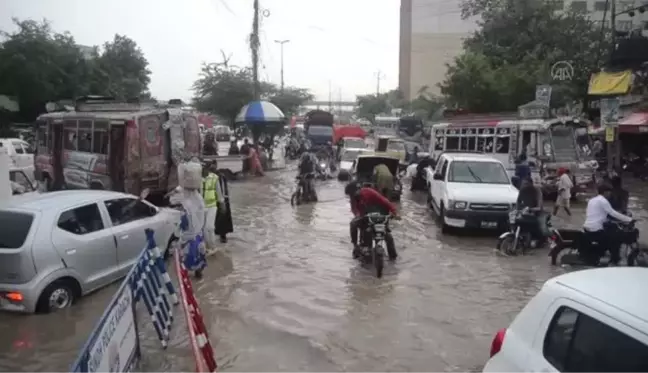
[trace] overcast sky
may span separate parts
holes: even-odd
[[[101,45],[116,33],[127,35],[136,41],[149,61],[152,73],[151,92],[160,99],[191,97],[190,86],[197,76],[201,63],[222,60],[220,50],[231,56],[231,63],[239,65],[251,65],[247,39],[251,30],[252,0],[112,0],[108,1],[68,0],[0,0],[0,30],[13,31],[12,17],[50,20],[56,31],[69,31],[80,45]],[[356,94],[373,93],[376,89],[376,71],[382,70],[381,91],[396,88],[398,79],[399,0],[261,0],[261,7],[267,10],[261,26],[261,62],[260,77],[264,80],[280,84],[280,48],[274,40],[290,39],[284,51],[286,85],[309,88],[319,99],[328,100],[330,83],[334,101],[341,95],[343,100],[354,100]]]

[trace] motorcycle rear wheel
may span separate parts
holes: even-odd
[[[381,278],[383,274],[384,264],[384,251],[381,244],[373,245],[371,250],[372,254],[372,259],[373,265],[376,271],[377,278]]]
[[[293,193],[291,197],[291,206],[300,205],[302,201],[301,190],[299,189]]]
[[[639,249],[634,249],[628,254],[627,259],[627,265],[631,267],[634,266],[647,267],[648,265],[648,253]]]

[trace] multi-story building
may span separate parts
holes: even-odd
[[[401,0],[400,27],[399,86],[408,100],[416,97],[421,90],[427,87],[428,92],[437,95],[441,94],[438,86],[444,79],[447,69],[446,64],[451,63],[462,51],[462,42],[477,27],[475,19],[462,20],[460,6],[462,0]],[[594,21],[602,21],[604,16],[609,20],[610,12],[605,12],[606,0],[552,0],[558,9],[572,9],[587,12]],[[633,18],[627,14],[619,15],[616,21],[616,30],[627,31],[637,28],[645,29],[648,18],[648,10],[644,13],[637,12]],[[617,12],[646,3],[648,4],[648,0],[617,0]]]

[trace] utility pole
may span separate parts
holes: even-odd
[[[619,154],[620,154],[619,148],[618,123],[614,123],[615,127],[611,129],[614,133],[613,141],[607,143],[607,167],[609,173],[614,170],[615,166],[620,166]],[[616,47],[616,0],[608,0],[610,5],[610,15],[611,38],[612,38],[611,43],[610,58]],[[605,23],[605,18],[602,22]]]
[[[259,55],[258,51],[260,46],[259,37],[259,0],[254,0],[254,15],[252,32],[250,36],[250,47],[252,56],[253,78],[254,84],[253,88],[253,92],[254,100],[259,100],[261,94],[260,89],[260,85],[258,73],[259,73],[258,69]]]
[[[342,89],[340,88],[338,88],[338,101],[339,99],[338,107],[338,111],[339,111],[338,115],[341,115],[342,113]]]
[[[382,78],[383,80],[384,76],[380,70],[378,70],[375,74],[377,80],[376,91],[376,95],[377,97],[380,93],[380,83]]]
[[[329,112],[332,111],[332,95],[331,84],[331,80],[328,81],[329,89],[329,98],[328,100]]]
[[[275,40],[275,44],[276,43],[280,44],[281,64],[281,73],[280,71],[281,77],[281,84],[280,89],[282,94],[284,91],[284,44],[290,42],[290,40]]]

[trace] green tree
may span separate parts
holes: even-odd
[[[435,116],[443,106],[443,101],[441,98],[433,96],[429,91],[429,87],[423,86],[417,93],[417,97],[412,100],[407,106],[410,112],[420,119],[429,120],[434,119]]]
[[[20,109],[13,120],[20,121],[31,121],[45,110],[46,102],[75,98],[83,95],[94,94],[115,95],[121,98],[129,98],[149,94],[150,73],[147,69],[148,64],[141,51],[132,40],[124,36],[116,35],[114,41],[105,45],[102,54],[96,46],[89,56],[85,56],[69,33],[55,33],[47,21],[20,20],[14,19],[17,29],[14,33],[2,32],[0,34],[4,39],[0,44],[0,94],[15,97]]]
[[[116,34],[112,42],[106,42],[101,53],[95,47],[95,56],[89,60],[92,73],[92,92],[99,92],[124,99],[139,97],[147,98],[151,95],[148,89],[151,71],[147,68],[149,64],[142,51],[132,39],[122,35]]]
[[[292,87],[285,87],[283,92],[274,87],[267,87],[272,89],[269,93],[269,101],[276,105],[287,117],[289,117],[297,113],[299,108],[308,101],[312,101],[314,97],[308,89]]]
[[[45,102],[82,95],[87,92],[87,79],[89,72],[89,66],[69,33],[57,33],[53,32],[48,21],[38,22],[30,20],[22,21],[13,19],[18,30],[12,33],[2,32],[1,36],[5,39],[0,45],[0,93],[15,97],[19,104],[20,109],[16,116],[17,120],[30,121],[44,111]]]
[[[465,51],[449,66],[446,80],[439,86],[451,105],[457,105],[474,112],[511,111],[533,99],[536,85],[550,83],[550,68],[557,61],[570,61],[576,70],[568,88],[561,88],[565,100],[581,99],[585,93],[590,74],[595,69],[601,48],[606,49],[606,44],[602,43],[600,29],[583,14],[570,11],[557,12],[553,2],[530,0],[463,0],[463,17],[476,16],[480,17],[479,28],[464,44]]]
[[[387,113],[391,109],[388,102],[388,98],[387,94],[369,94],[367,95],[359,95],[356,97],[357,107],[357,114],[359,117],[366,118],[373,122],[376,116],[380,114]]]

